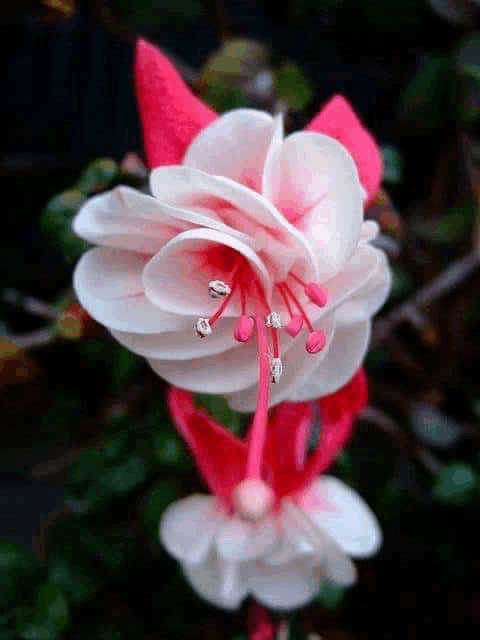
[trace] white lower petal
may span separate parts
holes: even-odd
[[[161,541],[168,552],[180,561],[195,565],[205,562],[212,546],[215,534],[218,528],[224,520],[223,514],[215,509],[215,498],[196,494],[172,504],[164,513],[161,520],[159,532]]]
[[[188,360],[164,360],[148,359],[149,363],[155,372],[170,383],[174,385],[190,391],[215,394],[225,394],[237,392],[257,383],[258,377],[258,368],[255,341],[252,341],[214,356]]]
[[[298,608],[304,606],[310,602],[318,592],[320,587],[320,580],[314,571],[311,558],[298,559],[286,565],[274,566],[252,561],[242,566],[241,573],[243,580],[248,582],[248,589],[259,603],[269,608],[279,610],[286,610]]]
[[[348,587],[352,586],[356,582],[357,576],[357,571],[355,566],[347,554],[346,554],[332,546],[327,556],[322,563],[322,573],[331,581],[338,585]]]
[[[115,331],[111,331],[112,335],[123,345],[133,352],[144,357],[162,360],[190,360],[219,354],[238,346],[233,336],[234,320],[226,318],[219,321],[211,335],[206,339],[200,339],[194,330],[194,323],[189,316],[187,329],[147,335]]]
[[[382,536],[380,527],[376,517],[362,498],[352,489],[338,479],[332,476],[322,476],[312,484],[311,488],[302,497],[301,506],[314,523],[330,537],[343,552],[355,557],[367,557],[377,552],[382,542]]]
[[[73,279],[74,288],[80,303],[93,318],[110,329],[140,333],[157,333],[162,331],[182,329],[186,325],[186,321],[180,317],[160,310],[146,298],[141,280],[142,271],[149,257],[124,250],[102,247],[98,247],[85,252],[76,266]]]
[[[206,561],[198,565],[194,565],[187,563],[183,563],[182,566],[185,576],[193,588],[200,596],[213,605],[230,610],[237,609],[247,594],[247,584],[242,578],[241,574],[238,575],[234,572],[238,569],[236,564],[231,564],[227,567],[220,559],[216,551],[211,551]],[[225,574],[226,570],[229,574]]]
[[[361,364],[366,354],[368,348],[371,328],[371,324],[369,320],[351,325],[345,325],[341,324],[336,327],[334,338],[326,355],[318,366],[311,374],[308,380],[303,380],[301,386],[290,390],[288,396],[288,401],[295,402],[305,402],[333,393],[344,386],[352,377]]]

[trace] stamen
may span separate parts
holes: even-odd
[[[212,332],[211,326],[209,320],[205,318],[199,318],[195,324],[195,331],[199,337],[204,338],[211,334]]]
[[[209,294],[213,298],[225,297],[231,293],[231,287],[226,283],[220,280],[214,280],[209,282],[208,287]]]
[[[310,333],[314,331],[313,327],[307,315],[302,306],[286,283],[282,285],[284,289],[292,299],[294,303],[297,307]]]
[[[290,272],[290,276],[304,288],[305,295],[310,299],[310,301],[320,307],[326,306],[328,300],[326,290],[319,285],[315,283],[306,283],[298,276],[292,272]]]
[[[268,344],[266,332],[262,317],[256,313],[255,318],[257,345],[257,350],[259,365],[259,381],[258,386],[256,408],[250,432],[249,445],[246,472],[246,478],[261,478],[263,453],[265,443],[268,412],[269,376],[270,372],[268,350]]]
[[[278,383],[280,379],[283,372],[283,367],[281,359],[278,357],[274,357],[271,362],[270,369],[270,374],[272,383]]]
[[[236,278],[232,284],[231,292],[226,297],[221,304],[217,310],[209,319],[210,325],[212,325],[219,319],[232,298],[237,285],[237,281]]]
[[[269,328],[276,329],[281,329],[282,326],[281,319],[280,315],[276,312],[272,311],[266,316],[265,321],[265,326]]]
[[[303,317],[300,315],[294,315],[286,328],[287,333],[292,337],[296,337],[299,334],[303,327],[304,322],[303,321]]]
[[[306,343],[306,349],[308,353],[317,353],[323,349],[326,343],[326,335],[322,330],[312,331],[309,336]]]
[[[248,341],[252,335],[254,326],[254,319],[245,315],[241,315],[237,320],[234,329],[234,338],[239,342],[244,343]]]

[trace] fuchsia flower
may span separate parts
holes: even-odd
[[[321,417],[320,437],[313,453],[307,458],[307,448],[313,417],[311,404],[282,404],[272,410],[266,431],[256,430],[254,421],[247,441],[239,440],[195,406],[191,394],[174,388],[169,391],[169,407],[176,425],[188,444],[212,495],[193,495],[172,504],[163,515],[160,525],[160,538],[167,550],[179,560],[188,581],[201,596],[218,606],[234,610],[249,593],[262,605],[276,609],[290,609],[304,605],[316,595],[326,577],[339,585],[352,585],[357,572],[349,557],[364,557],[375,553],[381,544],[381,531],[374,515],[355,491],[333,476],[317,476],[328,467],[350,434],[354,416],[366,403],[366,388],[364,376],[360,370],[345,389],[316,403]]]
[[[218,117],[191,93],[166,58],[145,40],[137,41],[136,84],[148,163],[153,169],[150,176],[151,196],[123,186],[89,200],[74,219],[74,231],[99,246],[86,252],[76,267],[73,284],[82,306],[126,347],[147,358],[154,371],[171,383],[186,390],[227,395],[233,409],[249,412],[257,408],[256,423],[265,423],[267,408],[285,400],[301,402],[334,392],[345,384],[360,365],[368,346],[372,316],[384,302],[390,288],[390,273],[385,255],[369,243],[378,231],[375,222],[363,222],[363,206],[374,198],[381,179],[381,157],[377,146],[343,97],[335,96],[304,131],[284,137],[282,119],[253,109],[239,109]]]

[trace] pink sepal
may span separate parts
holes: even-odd
[[[246,468],[247,448],[245,443],[239,440],[223,427],[217,423],[203,410],[195,406],[192,394],[176,388],[171,387],[168,392],[168,406],[175,425],[188,445],[204,480],[213,494],[229,503],[233,488],[244,479]]]
[[[216,119],[216,114],[192,93],[166,56],[158,49],[143,38],[138,38],[136,46],[136,55],[134,72],[137,100],[143,130],[146,158],[149,168],[160,166],[181,164],[185,151],[197,133]]]
[[[360,180],[367,193],[366,208],[372,203],[380,187],[383,173],[383,162],[381,152],[372,135],[364,126],[347,100],[342,95],[334,95],[308,125],[306,130],[325,134],[336,139],[344,145],[353,157],[358,169]]]

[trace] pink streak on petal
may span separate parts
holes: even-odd
[[[146,157],[149,168],[166,165],[180,164],[188,146],[197,133],[215,120],[216,114],[192,93],[166,56],[158,49],[143,38],[137,39],[134,74],[138,106],[143,129]]]
[[[342,95],[334,95],[308,125],[306,130],[325,134],[336,139],[346,147],[354,159],[358,169],[361,183],[367,192],[366,208],[372,203],[380,187],[383,173],[383,164],[381,152],[372,135],[364,126],[347,100]]]
[[[171,387],[168,392],[168,405],[170,413],[177,428],[189,447],[203,478],[212,493],[230,504],[232,492],[235,486],[243,480],[245,476],[247,453],[247,445],[235,437],[221,425],[217,423],[203,410],[195,406],[192,394],[177,388]]]

